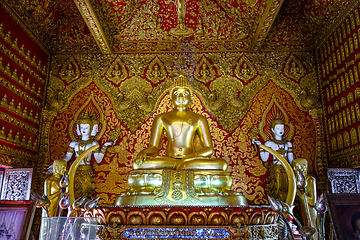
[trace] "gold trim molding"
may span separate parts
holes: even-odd
[[[102,28],[98,18],[89,0],[74,0],[74,2],[82,16],[91,33],[102,52],[102,53],[106,54],[110,54],[111,52],[111,48],[108,42],[105,34]]]

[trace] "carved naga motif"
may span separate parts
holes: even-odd
[[[233,77],[228,75],[224,75],[210,83],[210,87],[211,93],[209,96],[209,101],[208,108],[214,117],[218,119],[219,123],[224,127],[222,128],[232,131],[237,127],[239,122],[244,115],[246,109],[248,105],[243,98],[238,96],[242,89],[243,89],[243,85],[240,81]]]
[[[153,110],[153,103],[149,102],[147,94],[151,92],[152,88],[150,83],[138,76],[133,76],[133,77],[124,81],[120,86],[120,97],[122,100],[118,108],[120,110],[119,117],[132,132],[133,132],[149,117],[149,113]]]

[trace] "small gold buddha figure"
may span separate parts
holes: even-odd
[[[48,209],[49,217],[53,217],[58,216],[59,208],[59,202],[61,198],[61,191],[60,181],[62,176],[66,171],[67,166],[67,162],[64,160],[60,159],[53,161],[52,170],[52,174],[48,177],[46,179],[44,183],[44,195],[46,195],[50,201],[50,205]]]
[[[287,197],[288,187],[287,175],[285,170],[278,159],[274,157],[271,165],[269,166],[268,162],[270,153],[260,148],[260,156],[262,160],[269,169],[270,175],[265,181],[267,184],[265,189],[269,195],[273,197],[281,200],[285,202]],[[278,113],[275,118],[271,124],[271,130],[274,134],[274,138],[270,140],[266,141],[264,145],[274,150],[286,159],[287,159],[291,166],[294,159],[293,152],[293,147],[291,142],[283,138],[285,126],[285,121],[281,119],[280,115]],[[257,140],[253,140],[253,144],[254,143],[260,146],[261,142]]]
[[[211,157],[214,153],[212,140],[207,120],[204,116],[191,111],[190,107],[193,94],[190,83],[183,76],[179,76],[170,92],[171,101],[174,110],[157,115],[154,120],[151,130],[149,146],[138,153],[133,164],[134,170],[129,173],[128,184],[131,189],[120,194],[115,201],[115,205],[152,205],[156,204],[169,205],[192,205],[196,204],[205,205],[248,205],[245,196],[240,193],[231,190],[232,182],[232,175],[226,171],[228,165],[225,160]],[[158,154],[161,148],[163,131],[168,139],[165,157]]]
[[[214,152],[213,145],[209,128],[206,118],[203,116],[193,112],[190,109],[191,102],[193,95],[189,82],[181,75],[177,82],[177,86],[173,87],[170,92],[173,109],[172,111],[160,114],[155,117],[151,131],[149,146],[141,151],[137,156],[133,165],[135,170],[154,169],[174,169],[178,170],[195,169],[217,170],[226,171],[227,167],[227,162],[222,159],[211,158]],[[166,152],[166,156],[159,156],[158,152],[161,147],[162,131],[165,131],[168,141]],[[201,149],[196,149],[196,142],[198,139],[202,147]]]
[[[155,64],[153,69],[151,73],[152,77],[156,79],[161,77],[161,72],[159,68],[158,64]]]
[[[294,60],[291,64],[290,70],[290,74],[294,75],[298,75],[301,74],[301,70],[300,69],[297,65],[295,61]]]
[[[94,114],[90,117],[87,111],[84,111],[76,122],[76,132],[78,136],[81,136],[81,139],[77,139],[70,143],[65,156],[62,160],[69,161],[75,153],[76,158],[85,151],[94,146],[100,144],[92,138],[97,135],[98,130],[99,122]],[[94,174],[90,163],[92,154],[97,163],[101,162],[107,150],[107,147],[114,144],[113,142],[105,142],[101,149],[95,151],[90,154],[81,161],[76,171],[75,178],[74,182],[75,182],[74,188],[75,190],[75,199],[83,195],[85,195],[90,198],[94,192],[95,187],[94,180]]]
[[[67,70],[67,77],[72,78],[73,78],[77,75],[75,73],[73,64],[69,64]]]
[[[318,218],[318,214],[315,208],[315,206],[317,199],[317,194],[316,179],[312,176],[308,174],[308,162],[305,158],[300,158],[293,161],[293,168],[297,179],[303,179],[304,183],[303,184],[297,183],[297,195],[300,199],[301,213],[304,225],[313,227],[319,229],[317,218]]]
[[[205,63],[203,63],[202,68],[200,72],[200,76],[203,78],[207,77],[207,75],[208,77],[210,73],[208,69],[208,68]]]
[[[241,70],[241,74],[244,75],[250,75],[250,71],[251,71],[247,65],[248,64],[244,63],[243,68]]]
[[[121,71],[118,63],[117,62],[114,66],[113,71],[112,69],[112,73],[113,77],[120,77],[122,73]]]

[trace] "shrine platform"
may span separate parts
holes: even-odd
[[[98,222],[102,225],[98,237],[105,240],[112,239],[275,239],[279,235],[278,216],[269,206],[263,205],[250,205],[248,206],[225,207],[207,206],[104,206],[96,207],[91,211],[85,213],[85,216],[98,218]]]

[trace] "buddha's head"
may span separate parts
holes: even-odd
[[[299,159],[295,159],[292,163],[294,170],[295,171],[299,171],[303,172],[304,175],[308,174],[307,173],[308,165],[308,161],[306,159],[302,158],[297,158]]]
[[[78,135],[84,137],[94,136],[97,135],[99,122],[96,117],[96,114],[94,114],[90,117],[87,111],[86,111],[82,113],[80,117],[77,121],[77,128],[76,130]]]
[[[66,171],[67,166],[67,162],[65,160],[61,159],[58,159],[53,162],[53,173],[56,175],[63,175]]]
[[[174,108],[181,110],[190,108],[191,104],[191,101],[193,97],[193,93],[192,92],[190,83],[186,80],[184,76],[180,75],[170,92],[171,96],[171,101]]]
[[[278,112],[275,118],[272,122],[271,125],[271,129],[275,136],[282,137],[284,135],[285,125],[285,121],[281,119],[280,114],[279,116]]]

